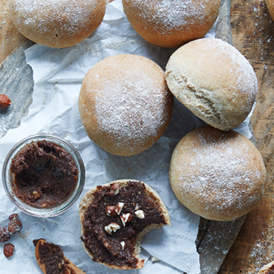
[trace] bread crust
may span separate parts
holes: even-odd
[[[250,112],[255,101],[258,89],[256,74],[246,58],[234,47],[220,39],[212,38],[203,38],[187,43],[172,54],[166,66],[166,78],[169,89],[178,100],[198,117],[211,126],[225,131],[229,130],[237,126],[243,122]]]
[[[164,47],[178,47],[187,42],[195,39],[202,38],[208,32],[215,22],[218,15],[221,2],[220,0],[205,0],[207,1],[195,0],[190,1],[172,0],[163,1],[155,0],[146,1],[132,0],[123,0],[124,11],[128,19],[135,31],[147,41],[152,44]]]
[[[267,177],[265,167],[261,155],[254,145],[244,136],[234,131],[225,132],[206,126],[192,131],[182,138],[174,150],[171,159],[169,175],[171,187],[179,201],[193,212],[207,219],[219,221],[232,221],[244,215],[253,209],[262,197],[264,185]]]
[[[87,274],[84,272],[75,265],[68,259],[64,256],[63,259],[63,263],[62,267],[63,269],[63,273],[72,274]],[[48,244],[46,240],[42,239],[39,239],[36,244],[35,249],[35,256],[38,264],[41,270],[44,274],[47,274],[46,266],[42,259],[41,260],[41,255],[39,252],[40,245],[46,245]]]
[[[129,156],[137,154],[148,149],[159,139],[166,129],[171,119],[173,104],[173,97],[166,86],[164,71],[153,61],[145,57],[132,54],[119,54],[104,59],[92,67],[86,75],[83,81],[79,97],[78,103],[81,120],[90,139],[105,150],[110,153],[122,156]]]
[[[30,0],[10,0],[10,9],[12,21],[19,32],[29,39],[42,45],[57,48],[62,48],[74,45],[80,42],[92,34],[98,27],[101,23],[106,9],[107,0],[80,0],[76,1],[66,0],[54,0],[50,1]]]
[[[83,222],[85,218],[85,213],[88,208],[88,206],[92,203],[94,198],[94,194],[97,190],[95,187],[86,193],[81,200],[79,206],[79,213],[81,225],[81,235],[85,234],[84,233]],[[134,257],[136,257],[138,261],[136,269],[141,269],[144,265],[144,261],[140,257],[140,250],[141,252],[140,244],[143,236],[152,230],[158,228],[162,228],[163,224],[153,224],[146,227],[142,232],[138,234],[134,253]],[[163,202],[158,193],[145,183],[141,181],[145,186],[146,192],[150,198],[152,198],[155,203],[161,208],[166,224],[171,225],[170,218],[169,214]],[[126,186],[129,181],[134,182],[139,182],[139,181],[128,179],[119,180],[113,181],[107,184],[102,185],[103,187],[108,186],[112,184],[117,184],[121,187]],[[105,263],[100,263],[113,269],[131,269],[125,266],[121,267],[121,266],[110,265]],[[92,253],[91,255],[82,242],[84,248],[89,256],[92,258]]]
[[[274,272],[274,261],[271,262],[262,267],[258,273],[259,274],[273,274]]]

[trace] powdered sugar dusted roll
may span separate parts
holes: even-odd
[[[210,29],[213,25],[218,15],[221,2],[220,0],[151,0],[147,1],[141,0],[123,0],[124,11],[129,21],[138,34],[142,36],[146,40],[152,44],[164,47],[177,47],[191,40],[202,38]]]
[[[194,130],[183,137],[176,147],[173,153],[170,166],[170,184],[175,194],[179,201],[193,212],[207,219],[221,221],[232,221],[242,216],[252,210],[261,198],[266,177],[266,170],[261,155],[254,145],[244,136],[234,131],[224,132],[208,126]]]
[[[97,27],[101,24],[106,8],[107,0],[53,0],[49,1],[33,0],[10,0],[10,9],[12,21],[19,32],[29,39],[42,45],[57,48],[62,48],[71,46],[83,40],[93,33]]]
[[[166,66],[166,76],[168,87],[175,97],[197,116],[210,125],[221,130],[228,130],[234,128],[244,121],[250,112],[255,101],[258,89],[257,79],[254,70],[245,57],[234,47],[220,39],[212,38],[207,38],[194,41],[184,45],[172,54]]]
[[[173,97],[166,86],[164,71],[154,62],[147,58],[141,56],[130,54],[122,54],[109,57],[101,61],[91,68],[84,78],[79,97],[79,110],[82,122],[90,139],[107,151],[113,154],[124,156],[130,156],[144,151],[153,145],[165,131],[171,118],[173,102]]]

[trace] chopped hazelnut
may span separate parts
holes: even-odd
[[[120,243],[122,247],[122,250],[124,250],[125,246],[125,242],[123,241]]]
[[[159,259],[153,256],[151,256],[151,260],[153,264],[154,263],[160,261]]]
[[[139,210],[140,208],[138,202],[135,206],[135,210]]]
[[[112,195],[110,196],[117,195],[119,192],[119,188],[120,188],[118,184],[114,184],[111,186],[111,190],[109,194]]]
[[[127,214],[122,214],[122,216],[120,216],[121,220],[123,224],[123,226],[126,226],[126,223],[131,221],[132,219],[132,215],[129,213],[125,213]]]
[[[18,214],[17,213],[13,213],[15,214],[11,214],[9,217],[10,222],[11,220],[16,219],[18,218]]]
[[[10,235],[9,231],[5,228],[4,227],[0,227],[0,242],[4,242],[9,240],[10,239]]]
[[[17,219],[14,219],[10,221],[8,225],[8,230],[11,235],[17,234],[17,233],[21,231],[22,227],[22,226],[21,222]]]
[[[120,230],[120,226],[118,224],[114,223],[110,223],[107,227],[106,225],[105,228],[104,228],[107,233],[112,234],[112,232],[116,232],[119,228]]]
[[[118,202],[116,205],[116,209],[115,210],[117,214],[117,215],[121,215],[120,214],[124,206],[124,203],[122,202]]]
[[[142,210],[137,210],[136,212],[135,210],[135,215],[140,219],[144,219],[145,217],[144,211]]]
[[[116,206],[107,206],[106,210],[106,214],[109,216],[113,216],[112,217],[116,215],[117,215],[116,210]]]

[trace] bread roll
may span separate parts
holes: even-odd
[[[261,155],[254,145],[244,136],[234,131],[225,132],[206,126],[192,131],[182,138],[174,150],[171,161],[169,174],[171,187],[179,201],[194,213],[210,220],[223,221],[232,221],[244,215],[253,209],[261,198],[266,177],[266,170]]]
[[[218,15],[221,2],[220,0],[156,0],[145,1],[139,0],[123,0],[124,11],[128,19],[135,31],[147,41],[152,44],[164,47],[177,47],[191,40],[204,37],[213,25]]]
[[[84,78],[79,97],[79,110],[82,122],[88,135],[94,142],[105,150],[113,154],[124,156],[130,156],[144,151],[153,145],[165,131],[171,118],[173,102],[173,97],[166,86],[164,71],[154,62],[147,58],[141,56],[130,54],[122,54],[109,57],[101,61],[91,68]]]
[[[43,239],[38,239],[33,241],[33,242],[35,246],[35,256],[38,264],[41,270],[44,274],[55,273],[79,274],[86,274],[68,259],[64,256],[62,249],[57,245],[50,243]]]
[[[80,42],[92,34],[101,23],[106,9],[107,0],[53,0],[49,1],[33,0],[10,0],[10,9],[12,21],[20,33],[31,40],[42,45],[57,48],[62,48],[74,45]]]
[[[250,112],[255,101],[258,89],[257,79],[254,70],[246,59],[237,49],[226,42],[215,38],[206,38],[187,43],[172,54],[166,66],[166,78],[168,86],[173,95],[191,111],[202,120],[213,127],[226,131],[235,127],[244,121]]]
[[[270,15],[273,21],[274,19],[274,0],[266,0],[267,7]]]
[[[142,182],[134,180],[117,180],[105,185],[96,187],[86,193],[80,202],[79,210],[81,225],[81,240],[86,251],[91,257],[95,261],[114,269],[137,269],[142,268],[144,264],[144,260],[140,258],[140,244],[143,236],[153,229],[160,228],[164,225],[170,225],[170,218],[166,208],[158,193],[146,184]],[[110,224],[114,230],[111,230]]]

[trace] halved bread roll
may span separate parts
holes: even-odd
[[[134,180],[118,180],[105,185],[94,188],[87,192],[80,202],[79,211],[82,231],[81,232],[81,239],[86,252],[91,256],[93,260],[114,269],[138,269],[143,267],[145,261],[140,258],[140,243],[143,236],[153,229],[162,227],[163,225],[170,224],[170,218],[167,210],[159,195],[150,187],[146,184],[142,182]]]
[[[63,252],[59,246],[52,243],[48,243],[45,239],[37,239],[39,240],[34,240],[33,242],[35,246],[35,254],[38,264],[40,268],[44,274],[51,273],[55,273],[78,274],[86,274],[69,260],[64,256]]]

